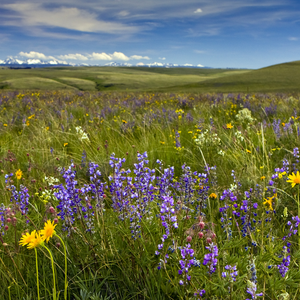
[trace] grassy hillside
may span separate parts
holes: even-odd
[[[29,69],[0,69],[0,89],[24,90],[29,89],[43,90],[68,89],[76,89],[84,91],[102,91],[106,90],[111,91],[152,91],[170,89],[175,86],[194,84],[211,79],[225,77],[232,74],[249,72],[249,70],[208,69],[171,68],[173,69],[136,67],[137,68],[117,67],[59,67],[61,68],[51,67],[53,68]]]
[[[294,62],[286,63],[275,65],[241,74],[237,74],[231,73],[230,76],[215,78],[206,80],[206,81],[173,87],[173,91],[186,90],[188,89],[192,92],[208,92],[206,91],[215,92],[268,92],[300,92],[300,61],[296,61]]]
[[[230,92],[300,92],[300,61],[296,61],[272,66],[256,70],[226,69],[200,69],[178,68],[116,67],[55,67],[49,68],[16,70],[10,69],[0,69],[0,89],[11,90],[51,90],[74,89],[85,91],[120,91],[173,92],[221,92],[225,93]]]

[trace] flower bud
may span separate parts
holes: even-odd
[[[55,211],[54,207],[51,206],[49,209],[49,212],[53,214],[55,213]]]
[[[59,249],[61,245],[58,241],[56,244],[57,249],[58,247]]]
[[[7,226],[6,224],[4,228],[5,230],[6,232],[9,228],[8,224]]]
[[[200,224],[198,224],[201,229],[203,229],[205,225],[206,224],[202,221],[200,222],[198,223]]]
[[[58,219],[56,218],[53,220],[55,225],[56,224],[58,223]]]
[[[212,240],[209,236],[206,240],[206,241],[209,245],[212,241]]]
[[[9,224],[11,222],[11,218],[7,218],[6,220]]]
[[[198,235],[199,238],[203,238],[204,235],[203,232],[199,232]]]
[[[192,237],[190,236],[189,235],[186,239],[187,242],[191,242],[192,241]]]
[[[216,238],[216,234],[214,232],[212,235],[213,240],[214,239]]]
[[[7,243],[3,243],[4,248],[5,247],[9,245]]]

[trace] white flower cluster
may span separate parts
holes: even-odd
[[[89,138],[87,134],[87,133],[84,132],[81,126],[79,126],[75,127],[75,128],[79,138],[82,142],[85,141],[90,142]]]
[[[219,155],[224,156],[225,154],[225,150],[224,152],[221,148],[218,152]]]
[[[50,185],[54,185],[54,183],[58,183],[59,181],[60,180],[54,177],[49,177],[45,176],[44,181],[48,183]]]
[[[244,135],[243,137],[242,132],[237,130],[235,133],[236,138],[241,141],[244,141]]]
[[[219,145],[221,140],[220,139],[216,133],[212,134],[209,130],[205,130],[205,131],[199,134],[197,139],[195,139],[195,143],[201,146],[205,144],[218,145]]]
[[[242,123],[247,123],[247,124],[251,123],[255,121],[255,117],[254,119],[251,115],[251,111],[249,109],[245,108],[241,109],[243,110],[240,110],[236,116],[237,120],[241,122]]]

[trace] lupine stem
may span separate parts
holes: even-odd
[[[44,245],[43,246],[48,252],[50,256],[52,268],[53,276],[53,300],[56,300],[56,286],[55,275],[54,262],[52,254],[50,250]]]
[[[36,259],[36,268],[37,284],[37,288],[38,300],[40,300],[39,286],[39,282],[38,269],[38,259],[36,247],[35,249],[34,247]]]
[[[67,278],[67,259],[66,248],[64,243],[60,236],[59,237],[56,233],[56,235],[60,240],[62,243],[64,248],[65,264],[65,282],[64,297],[65,300],[67,299],[67,289],[68,285]]]

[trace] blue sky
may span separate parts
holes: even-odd
[[[9,55],[20,59],[37,58],[45,60],[56,59],[74,63],[103,64],[114,61],[132,63],[149,63],[156,62],[199,65],[224,68],[259,68],[271,65],[300,59],[300,0],[294,0],[167,0],[31,0],[1,0],[0,7],[0,59],[5,60]]]

